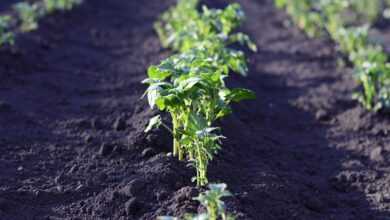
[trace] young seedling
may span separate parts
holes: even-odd
[[[207,211],[205,213],[193,214],[187,214],[184,218],[184,220],[219,220],[217,219],[226,220],[234,220],[235,218],[234,216],[226,212],[225,204],[221,199],[225,197],[231,196],[230,192],[226,190],[227,185],[222,183],[223,184],[210,184],[209,189],[193,199],[199,201],[202,206],[206,208]],[[172,217],[168,216],[161,216],[156,219],[161,220],[179,220],[179,218]]]

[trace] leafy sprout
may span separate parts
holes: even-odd
[[[222,200],[222,198],[231,196],[231,193],[226,189],[227,185],[223,183],[219,184],[210,184],[208,190],[200,194],[198,197],[194,198],[194,200],[199,201],[202,206],[206,208],[206,212],[197,214],[187,214],[184,218],[184,220],[215,220],[219,219],[226,220],[234,220],[235,217],[226,212],[225,204]],[[179,220],[179,218],[168,216],[161,216],[156,219],[161,220]]]

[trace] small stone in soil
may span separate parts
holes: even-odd
[[[86,119],[79,119],[81,120],[77,120],[75,121],[77,126],[80,128],[85,129],[89,129],[91,125],[90,124]]]
[[[83,184],[78,185],[75,189],[75,191],[80,191],[84,188],[85,188]]]
[[[122,117],[118,117],[115,122],[114,121],[113,128],[117,131],[121,131],[126,129],[126,122]]]
[[[145,184],[144,182],[138,179],[135,179],[121,189],[120,189],[119,193],[124,195],[128,197],[132,197],[142,192]]]
[[[375,149],[371,151],[370,156],[370,160],[376,162],[380,162],[384,160],[384,158],[382,154],[382,148],[380,147],[379,147],[375,148]]]
[[[158,201],[162,201],[166,199],[168,197],[168,193],[165,191],[161,191],[157,193],[156,196],[156,197]]]
[[[85,143],[91,143],[93,139],[91,135],[85,135],[84,138]]]
[[[139,206],[138,202],[137,201],[136,197],[134,197],[130,199],[125,203],[125,207],[126,213],[128,216],[133,214],[138,210]]]
[[[143,150],[141,155],[143,156],[141,157],[147,158],[151,157],[156,154],[155,153],[155,152],[153,148],[147,148]]]
[[[61,183],[63,180],[64,179],[62,174],[59,175],[54,178],[54,182],[57,184]]]
[[[110,144],[104,143],[103,143],[100,148],[99,150],[99,154],[102,156],[107,156],[112,153],[114,146]]]
[[[181,188],[178,192],[178,194],[175,199],[177,199],[175,200],[179,203],[185,202],[183,201],[188,200],[194,197],[195,197],[196,191],[194,188],[190,187],[185,187]]]
[[[322,109],[320,110],[318,110],[315,115],[315,118],[320,121],[323,121],[328,120],[330,116],[329,117],[329,113]]]
[[[96,119],[92,119],[91,121],[91,125],[93,129],[99,130],[104,128],[104,126],[101,120],[97,118]]]
[[[119,154],[123,152],[123,150],[121,146],[117,145],[113,148],[113,152],[119,153]]]

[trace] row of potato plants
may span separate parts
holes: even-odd
[[[232,112],[231,103],[255,98],[255,94],[249,90],[241,88],[228,88],[225,81],[231,72],[238,73],[246,77],[248,69],[244,53],[240,50],[228,46],[237,43],[248,46],[250,50],[257,51],[256,46],[246,34],[234,31],[241,25],[245,17],[240,5],[232,4],[223,9],[210,9],[205,6],[198,12],[199,0],[179,0],[177,5],[165,12],[155,24],[155,28],[164,47],[172,49],[177,53],[163,61],[158,65],[148,68],[148,78],[142,82],[149,85],[146,93],[151,108],[157,107],[160,111],[168,112],[172,120],[172,128],[163,123],[160,116],[153,117],[145,131],[161,125],[173,134],[173,155],[177,156],[179,160],[188,160],[196,170],[196,175],[193,179],[199,187],[208,184],[207,174],[208,164],[221,147],[221,139],[226,138],[220,134],[220,128],[215,126],[216,121],[226,116]],[[198,201],[206,208],[206,212],[198,214],[187,214],[183,219],[192,220],[198,219],[211,220],[233,220],[234,216],[227,213],[222,198],[231,195],[226,189],[226,184],[210,184],[209,189],[194,199]],[[163,215],[159,220],[177,220],[178,218]]]
[[[228,46],[237,43],[245,45],[255,51],[256,47],[246,34],[235,31],[243,21],[245,17],[240,5],[232,4],[223,9],[210,9],[203,5],[201,12],[198,8],[198,0],[180,0],[176,5],[163,14],[155,24],[155,28],[164,47],[172,49],[178,53],[164,60],[158,65],[153,65],[147,69],[148,78],[142,82],[149,85],[145,94],[152,109],[156,107],[161,111],[169,113],[172,120],[172,127],[164,123],[159,115],[152,118],[149,123],[146,132],[155,127],[162,126],[172,133],[173,139],[173,155],[177,156],[179,160],[187,160],[196,170],[196,175],[193,179],[199,187],[208,184],[207,173],[208,164],[221,147],[221,140],[226,138],[220,134],[221,129],[215,126],[216,121],[226,116],[232,112],[231,103],[255,98],[255,94],[250,90],[242,88],[228,88],[225,82],[231,71],[246,76],[248,69],[245,56],[243,51]]]
[[[280,8],[284,8],[292,18],[293,21],[311,37],[317,37],[330,36],[338,45],[339,50],[348,56],[349,61],[354,65],[356,78],[362,89],[352,96],[362,103],[367,110],[390,112],[390,67],[389,58],[380,42],[370,37],[369,31],[372,25],[378,18],[389,16],[389,10],[385,8],[390,6],[390,1],[374,0],[275,0],[276,6]]]
[[[23,2],[17,3],[13,5],[13,9],[15,13],[9,13],[13,15],[0,15],[0,46],[7,44],[14,44],[14,37],[17,32],[27,32],[32,31],[38,28],[38,21],[43,17],[56,11],[62,11],[69,10],[82,3],[83,0],[42,0],[44,1],[34,2],[35,3]]]

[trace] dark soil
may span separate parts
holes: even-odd
[[[158,62],[171,52],[162,49],[152,27],[155,17],[175,1],[158,1],[91,0],[71,12],[58,14],[44,19],[36,32],[20,35],[15,46],[0,49],[0,220],[39,219],[154,219],[159,215],[180,215],[198,210],[198,204],[190,199],[199,193],[189,179],[195,172],[168,155],[171,143],[169,134],[161,131],[146,135],[142,132],[148,120],[155,112],[150,110],[145,100],[140,99],[145,88],[140,82],[144,78],[147,66]],[[337,67],[338,56],[334,46],[330,41],[308,39],[300,30],[285,25],[287,16],[273,7],[271,0],[239,0],[249,17],[242,31],[249,33],[259,46],[259,53],[249,55],[251,70],[248,78],[233,76],[229,83],[234,87],[247,87],[257,92],[257,100],[237,105],[233,115],[221,122],[224,135],[228,137],[221,152],[210,168],[210,181],[215,182],[226,182],[235,196],[227,200],[227,207],[241,219],[288,219],[387,220],[390,216],[390,121],[388,116],[367,112],[351,99],[351,93],[357,89],[350,69]],[[220,7],[227,3],[221,0],[208,0],[209,5]]]

